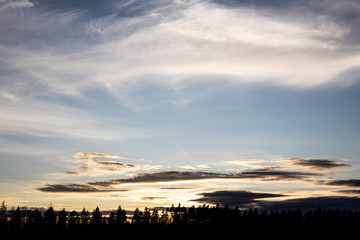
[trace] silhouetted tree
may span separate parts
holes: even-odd
[[[115,220],[116,224],[122,224],[126,223],[127,218],[126,213],[127,212],[123,209],[122,209],[120,205],[119,205],[115,214],[116,215],[116,219]]]
[[[107,219],[107,224],[111,225],[109,226],[114,226],[116,223],[116,216],[115,212],[112,211]]]
[[[22,217],[21,211],[19,205],[13,214],[13,215],[10,222],[9,223],[10,230],[13,232],[19,232],[21,231],[23,226]]]
[[[156,209],[154,209],[151,215],[151,221],[150,219],[151,224],[158,224],[159,222],[159,217],[158,210]]]
[[[89,223],[90,217],[89,211],[86,210],[85,207],[84,207],[80,214],[80,221],[82,225],[87,225]]]
[[[51,229],[55,228],[56,224],[56,214],[52,206],[50,206],[44,213],[44,221],[46,228]]]
[[[31,231],[38,231],[43,230],[44,226],[44,219],[41,213],[38,209],[34,209],[36,210],[31,211],[27,219],[26,224],[26,228],[30,230]]]
[[[3,201],[0,207],[0,231],[4,231],[7,230],[8,218],[7,209],[7,205],[6,207],[5,201]]]
[[[166,225],[170,223],[169,215],[167,211],[166,210],[162,210],[161,217],[160,215],[159,223]]]
[[[79,215],[75,210],[71,212],[70,211],[68,223],[69,227],[74,227],[80,223]]]
[[[91,221],[90,219],[91,224],[96,225],[98,225],[102,223],[102,215],[100,211],[99,207],[95,207],[97,208],[92,212]]]
[[[65,208],[63,208],[62,211],[61,210],[58,214],[58,225],[59,227],[64,229],[65,228],[67,227],[67,211],[66,213]]]
[[[149,224],[150,223],[151,215],[149,209],[146,207],[145,207],[142,218],[141,223],[145,224]]]
[[[345,232],[357,228],[360,224],[360,212],[344,209],[330,209],[318,208],[311,211],[303,212],[299,209],[295,210],[291,209],[278,211],[269,211],[252,208],[241,211],[237,208],[231,208],[227,205],[221,208],[219,204],[211,206],[205,204],[197,207],[193,206],[187,209],[179,204],[177,207],[171,206],[171,208],[163,209],[160,217],[158,210],[145,207],[143,212],[136,207],[130,224],[126,224],[126,211],[119,206],[117,210],[110,213],[110,217],[103,217],[98,206],[91,214],[84,208],[80,214],[75,211],[68,213],[64,209],[58,212],[58,217],[51,205],[45,212],[43,216],[38,209],[32,211],[18,208],[9,211],[10,220],[5,225],[7,230],[0,231],[0,237],[14,233],[14,237],[4,237],[4,239],[15,239],[32,238],[36,235],[44,234],[46,238],[61,237],[76,237],[73,239],[84,239],[94,237],[108,239],[126,238],[129,233],[140,233],[139,237],[144,237],[150,229],[159,230],[165,233],[173,233],[180,234],[197,232],[196,236],[206,238],[216,232],[221,233],[236,231],[243,229],[245,233],[254,234],[254,229],[260,229],[256,234],[275,232],[282,234],[292,232],[298,234],[302,233],[306,234],[323,231],[331,232],[336,230]],[[7,215],[5,201],[0,208],[0,220]]]
[[[134,224],[138,224],[142,223],[143,214],[142,211],[141,211],[137,208],[136,208],[133,214],[132,221],[131,223]]]

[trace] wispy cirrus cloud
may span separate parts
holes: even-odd
[[[64,139],[100,139],[105,140],[150,137],[158,134],[152,131],[141,129],[136,122],[130,122],[126,120],[97,114],[93,112],[65,106],[61,106],[51,103],[47,103],[37,100],[28,100],[21,97],[14,102],[5,101],[9,104],[3,105],[0,109],[0,133],[6,134],[27,135],[41,137]],[[112,126],[110,130],[108,126]]]
[[[52,41],[45,42],[46,48],[36,47],[25,44],[20,47],[2,46],[0,51],[3,56],[2,65],[12,72],[2,76],[4,93],[17,95],[25,88],[39,94],[62,94],[76,96],[84,96],[84,90],[96,86],[102,86],[123,104],[138,110],[148,109],[150,102],[135,98],[136,94],[129,94],[129,90],[139,91],[135,82],[146,80],[168,87],[176,92],[190,80],[217,77],[243,83],[262,83],[298,87],[312,87],[336,81],[336,76],[352,69],[358,68],[358,55],[346,50],[343,42],[353,30],[353,25],[345,25],[324,12],[320,14],[307,9],[303,12],[291,11],[286,14],[279,14],[279,9],[243,6],[236,8],[222,6],[207,0],[198,1],[168,1],[145,4],[139,4],[129,1],[117,8],[120,13],[110,12],[104,16],[92,19],[88,17],[82,18],[87,12],[82,9],[73,9],[55,14],[60,20],[56,23],[61,25],[64,32],[73,32],[71,44],[60,43],[53,46]],[[30,29],[44,22],[54,21],[54,14],[38,13],[45,9],[37,8],[32,10]],[[51,24],[47,24],[43,29],[35,28],[38,34],[44,36],[38,44],[44,45],[44,40],[52,37],[46,35]],[[41,86],[46,90],[40,92],[33,86]],[[78,38],[80,31],[88,39]],[[14,81],[4,81],[10,78]],[[169,98],[180,97],[175,95]]]
[[[24,8],[28,8],[34,6],[34,4],[28,0],[1,0],[0,3],[0,11],[8,10],[9,9]]]

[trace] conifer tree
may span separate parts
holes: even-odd
[[[18,206],[13,215],[11,220],[9,224],[10,226],[11,231],[16,232],[20,232],[22,229],[23,222],[22,221],[22,216],[21,211],[19,206]]]
[[[159,222],[159,217],[158,210],[156,209],[154,209],[151,215],[151,224],[158,224]]]
[[[142,222],[144,224],[148,224],[150,223],[151,215],[149,210],[146,206],[143,213]]]
[[[3,230],[7,224],[8,222],[7,207],[5,203],[5,201],[3,201],[0,207],[0,226],[1,230]]]
[[[91,224],[96,225],[97,225],[101,224],[102,220],[102,215],[100,211],[99,207],[95,207],[97,208],[93,211],[91,218]]]
[[[32,231],[38,231],[42,229],[44,225],[44,221],[43,217],[41,213],[38,209],[33,210],[35,211],[31,211],[27,219],[26,224],[27,229],[29,229]]]
[[[90,217],[89,211],[86,210],[85,207],[84,207],[80,214],[80,220],[82,225],[87,225],[89,223]]]
[[[79,216],[79,215],[75,210],[71,212],[70,211],[68,223],[69,227],[73,227],[79,224],[80,221]]]
[[[45,226],[49,229],[51,229],[55,227],[56,225],[56,214],[52,206],[50,206],[44,213],[44,218]]]
[[[133,214],[132,222],[133,224],[137,224],[142,223],[143,214],[142,211],[139,210],[139,208],[136,208]]]
[[[126,223],[127,216],[126,215],[126,211],[123,209],[122,209],[120,205],[119,205],[117,210],[115,214],[116,216],[116,224],[122,224]]]
[[[63,208],[62,211],[59,212],[58,217],[58,226],[61,228],[66,228],[67,224],[67,211],[66,213],[65,208]]]

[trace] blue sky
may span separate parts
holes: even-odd
[[[120,204],[125,208],[165,206],[180,202],[186,205],[229,201],[242,207],[286,204],[290,201],[300,204],[306,201],[319,206],[325,198],[330,207],[335,198],[342,198],[346,204],[339,207],[355,207],[359,205],[358,174],[360,163],[360,124],[359,39],[360,4],[356,0],[284,1],[226,1],[215,0],[141,1],[62,1],[0,0],[0,197],[10,206],[46,207],[51,203],[57,208],[78,209],[85,207],[115,208]],[[226,194],[230,191],[236,193],[231,201]],[[276,198],[263,198],[270,195]]]

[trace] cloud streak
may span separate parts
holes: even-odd
[[[194,199],[194,201],[199,202],[203,202],[207,203],[214,204],[218,203],[223,205],[227,204],[231,206],[236,206],[244,208],[253,207],[259,199],[265,199],[267,198],[282,197],[286,195],[281,194],[263,193],[259,192],[255,192],[239,190],[237,191],[218,191],[205,193],[201,193],[202,197],[197,199]]]
[[[140,128],[135,122],[131,123],[123,119],[115,118],[102,115],[88,111],[41,101],[37,100],[27,100],[21,97],[18,102],[13,102],[5,101],[8,103],[1,106],[0,111],[0,133],[7,134],[23,135],[48,138],[68,139],[107,140],[137,138],[144,138],[157,135],[154,131],[150,131]]]
[[[345,180],[333,180],[326,183],[327,185],[338,186],[356,187],[360,187],[360,179],[349,179]]]
[[[75,33],[72,42],[80,42],[69,45],[52,45],[51,41],[46,42],[47,49],[25,45],[21,47],[1,46],[0,53],[4,56],[2,65],[16,74],[2,76],[3,90],[6,95],[18,95],[26,89],[41,95],[45,93],[76,96],[84,96],[84,91],[94,86],[102,86],[123,104],[137,110],[146,109],[146,101],[140,101],[129,94],[129,88],[144,80],[162,84],[176,90],[188,81],[211,76],[241,83],[262,83],[303,88],[317,86],[336,81],[336,76],[352,69],[358,68],[359,56],[345,49],[343,40],[353,31],[353,26],[340,24],[330,16],[306,9],[306,13],[293,11],[287,14],[279,14],[278,10],[270,8],[241,6],[237,8],[225,7],[206,0],[199,1],[166,1],[159,3],[137,5],[130,3],[120,8],[118,16],[111,11],[101,18],[81,18],[86,12],[76,9],[55,14],[65,20],[57,21],[64,31]],[[29,29],[45,22],[53,21],[52,16],[40,8],[31,9],[31,25]],[[40,29],[33,29],[39,34],[44,36],[38,45],[44,45],[43,40],[52,37],[47,35],[49,24]],[[86,26],[82,33],[87,39],[78,39],[79,28]],[[131,15],[126,17],[121,15],[131,12],[132,6],[136,11]],[[38,92],[33,83],[47,91]],[[10,78],[15,81],[5,81]]]
[[[157,168],[160,166],[137,165],[126,163],[124,163],[112,160],[107,159],[120,159],[125,160],[126,158],[120,156],[108,154],[87,152],[77,152],[73,157],[76,164],[69,167],[77,171],[70,171],[66,172],[67,174],[80,175],[102,175],[112,173],[120,173],[139,170],[140,169],[148,169]]]
[[[319,159],[301,158],[288,158],[283,160],[289,160],[290,161],[292,165],[297,166],[304,167],[308,167],[312,169],[319,170],[325,170],[342,169],[350,167],[350,165],[342,163],[338,161],[332,160]]]
[[[315,177],[319,177],[323,176],[322,174],[306,172],[288,171],[280,171],[265,169],[257,169],[259,170],[246,171],[236,174],[240,177],[238,178],[253,179],[257,179],[265,181],[270,181],[289,180],[304,180]]]
[[[4,0],[0,1],[0,11],[3,11],[11,9],[15,9],[28,8],[34,6],[34,4],[27,0]]]
[[[115,192],[126,191],[128,190],[124,190],[104,189],[99,189],[87,184],[47,184],[47,185],[43,187],[38,188],[36,189],[43,192],[54,193],[85,193],[104,192]]]
[[[310,180],[311,178],[324,176],[321,174],[313,173],[293,172],[281,171],[261,170],[256,171],[250,171],[235,173],[222,173],[214,172],[192,171],[165,171],[150,173],[140,173],[134,174],[134,176],[129,178],[113,179],[101,181],[95,181],[87,182],[86,185],[98,187],[105,187],[109,188],[117,185],[126,184],[156,183],[163,182],[186,181],[191,181],[213,179],[244,179],[262,181],[299,181]]]
[[[286,197],[286,194],[279,194],[256,192],[239,190],[235,191],[219,191],[200,193],[202,197],[193,200],[202,203],[214,204],[218,203],[222,205],[228,204],[230,206],[236,206],[242,208],[257,208],[271,210],[297,209],[306,210],[312,210],[319,207],[324,208],[355,209],[359,209],[360,205],[360,198],[356,197],[336,196],[311,197],[305,198],[299,198],[283,200],[275,200],[272,198]]]
[[[128,183],[154,183],[161,182],[184,181],[200,180],[209,179],[219,179],[238,178],[232,174],[221,173],[207,172],[197,172],[183,171],[185,172],[177,171],[162,171],[164,172],[147,173],[143,173],[135,174],[135,176],[131,178],[117,179],[105,181],[89,182],[88,184],[96,186],[105,186],[107,187],[113,185]]]

